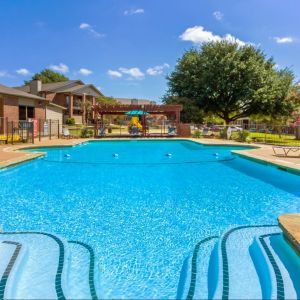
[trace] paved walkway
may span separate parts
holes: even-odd
[[[61,146],[67,146],[79,144],[87,141],[91,139],[54,139],[52,140],[36,141],[34,145],[32,144],[3,145],[0,145],[0,168],[10,166],[21,162],[31,160],[44,154],[42,153],[30,153],[26,152],[18,151],[19,149],[28,147]],[[300,157],[281,157],[275,156],[271,145],[260,145],[250,144],[250,146],[257,146],[257,149],[241,150],[233,151],[239,155],[254,159],[268,162],[276,165],[281,166],[292,169],[300,170]],[[239,142],[214,139],[208,139],[202,138],[200,139],[189,139],[197,142],[209,145],[238,145],[236,146],[244,145],[249,146],[249,144],[237,143]]]
[[[273,151],[273,147],[271,145],[255,144],[251,144],[241,143],[233,141],[220,140],[214,139],[206,139],[191,139],[204,144],[227,145],[235,145],[239,146],[242,145],[249,146],[253,146],[257,147],[256,149],[242,150],[234,150],[233,152],[241,156],[263,161],[276,165],[285,167],[289,169],[295,169],[300,171],[300,156],[294,157],[275,156]],[[295,154],[300,154],[299,152]]]

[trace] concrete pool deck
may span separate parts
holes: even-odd
[[[300,157],[283,157],[275,156],[271,145],[251,144],[241,143],[230,140],[231,141],[216,139],[210,139],[202,138],[198,139],[188,138],[179,138],[180,140],[184,139],[189,140],[206,145],[225,145],[248,146],[253,146],[258,148],[243,150],[234,150],[233,152],[243,157],[254,160],[275,165],[291,171],[298,172],[300,171]],[[33,144],[0,145],[0,168],[5,168],[42,156],[44,153],[32,153],[20,151],[19,150],[27,148],[52,147],[59,146],[61,147],[66,146],[72,146],[95,139],[88,139],[56,139],[40,141],[37,141]],[[129,138],[120,138],[120,140],[126,140]],[[100,139],[103,140],[111,140],[110,138]],[[176,140],[178,138],[172,138],[172,140]],[[157,140],[157,137],[152,139]],[[149,141],[149,138],[145,139]]]
[[[290,243],[299,255],[300,255],[300,214],[285,214],[281,215],[278,219],[279,225],[282,229],[284,233],[285,236]]]
[[[20,150],[28,148],[50,147],[54,147],[58,146],[60,147],[69,146],[73,146],[87,141],[91,139],[54,139],[52,140],[47,140],[38,142],[38,141],[33,144],[18,144],[12,145],[4,144],[0,145],[0,169],[14,166],[24,162],[29,161],[44,155],[44,153],[40,152],[25,152]]]

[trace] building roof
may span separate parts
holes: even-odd
[[[142,105],[155,104],[155,101],[150,100],[146,99],[129,98],[113,98],[116,100],[121,104],[128,105],[133,104],[138,105]]]
[[[42,83],[41,92],[65,93],[68,92],[76,94],[81,94],[86,93],[87,95],[96,96],[102,96],[102,94],[94,85],[90,84],[85,84],[80,80],[70,80],[66,81],[53,83]],[[30,92],[30,85],[26,85],[26,86],[17,87],[17,89],[24,91],[28,93]]]
[[[49,106],[56,107],[62,109],[63,110],[67,110],[67,108],[63,106],[56,104],[52,102],[50,102],[46,105]]]
[[[18,89],[5,86],[0,84],[0,94],[10,95],[15,96],[32,99],[48,101],[46,99],[32,94],[26,92]]]

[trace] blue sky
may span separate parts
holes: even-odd
[[[0,83],[10,86],[20,85],[34,73],[48,67],[61,72],[72,79],[81,79],[87,83],[94,83],[106,96],[144,98],[159,101],[167,89],[165,76],[172,71],[178,58],[182,56],[183,52],[193,46],[198,47],[206,40],[237,39],[241,43],[253,43],[263,49],[268,56],[273,56],[279,67],[290,67],[300,78],[300,0],[294,0],[88,0],[0,0]]]

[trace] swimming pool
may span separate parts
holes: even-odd
[[[0,198],[0,209],[1,223],[7,231],[32,230],[51,232],[72,240],[79,240],[93,246],[97,263],[99,288],[103,298],[176,298],[184,261],[193,253],[195,245],[207,236],[219,236],[228,227],[246,224],[276,224],[276,219],[282,212],[295,212],[300,210],[300,177],[277,169],[271,166],[256,163],[231,154],[230,150],[242,147],[206,146],[189,141],[103,141],[86,143],[75,147],[43,149],[48,154],[43,158],[0,172],[1,193]]]

